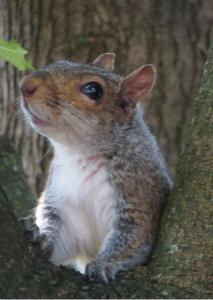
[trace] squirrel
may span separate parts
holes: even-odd
[[[154,66],[149,64],[139,68],[125,77],[113,73],[115,53],[103,53],[90,64],[81,64],[68,61],[58,61],[25,77],[21,84],[21,105],[25,118],[38,133],[48,138],[54,149],[54,155],[50,167],[46,185],[36,207],[31,215],[22,219],[24,229],[31,240],[40,243],[41,248],[53,264],[72,267],[91,278],[97,278],[105,282],[113,280],[118,272],[128,270],[139,264],[144,265],[150,260],[158,235],[161,216],[168,195],[172,188],[173,183],[165,161],[161,153],[160,148],[145,122],[141,105],[141,100],[152,88],[155,82],[156,72]]]

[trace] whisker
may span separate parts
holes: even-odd
[[[37,160],[37,164],[40,164],[41,162],[47,155],[50,151],[51,149],[51,147],[49,146],[44,154]]]
[[[91,127],[90,123],[86,121],[86,120],[81,117],[82,116],[76,113],[78,112],[74,111],[75,108],[70,102],[66,101],[62,100],[64,99],[59,99],[63,101],[64,102],[59,103],[54,101],[56,100],[52,99],[48,99],[51,100],[55,105],[55,106],[63,108],[63,114],[64,112],[67,116],[71,115],[75,117],[81,121],[83,123],[89,127]],[[90,115],[94,120],[95,118],[95,117]]]
[[[13,118],[19,118],[19,117],[24,115],[24,114],[20,106],[17,106],[15,112],[11,112],[10,114],[13,114]]]
[[[72,120],[66,116],[67,111],[60,107],[57,107],[56,105],[55,109],[60,113],[63,118],[64,121],[70,124],[71,122],[71,124],[74,123],[74,120]],[[69,130],[72,130],[74,135],[78,137],[79,139],[80,137],[78,133],[75,129],[76,123],[75,126],[73,126],[69,127]],[[68,132],[66,128],[62,122],[60,122],[60,125],[66,134],[68,133]]]
[[[74,105],[69,101],[71,100],[67,100],[67,94],[65,93],[54,92],[54,94],[56,97],[56,99],[52,99],[54,98],[50,99],[57,102],[57,104],[60,104],[60,102],[65,103],[66,103],[70,106],[74,107]],[[57,97],[58,96],[60,97]]]

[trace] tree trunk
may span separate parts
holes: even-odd
[[[211,291],[213,297],[213,270],[212,266],[213,250],[213,241],[212,237],[213,227],[212,217],[213,213],[213,208],[212,204],[213,196],[213,99],[212,95],[213,91],[213,47],[212,47],[205,67],[202,81],[198,96],[196,100],[194,109],[191,120],[186,129],[185,141],[183,151],[179,162],[175,188],[172,195],[166,210],[163,225],[162,237],[156,255],[157,276],[160,282],[177,285],[181,288],[196,289],[205,289]],[[159,262],[158,256],[162,257]]]
[[[211,267],[212,263],[212,217],[213,209],[211,203],[213,195],[213,167],[212,150],[213,138],[212,134],[213,118],[213,48],[212,46],[204,72],[200,90],[196,100],[191,120],[185,131],[185,142],[178,169],[176,184],[163,218],[160,240],[151,263],[146,267],[139,266],[132,271],[123,273],[110,286],[105,286],[100,283],[86,281],[83,276],[71,270],[56,268],[44,261],[37,249],[32,248],[23,236],[16,218],[11,209],[7,194],[0,183],[0,236],[1,240],[0,255],[0,298],[7,298],[170,298],[209,298],[213,296]],[[7,171],[14,172],[14,167]]]
[[[0,0],[0,35],[7,39],[16,39],[29,50],[31,60],[37,68],[42,67],[53,61],[63,58],[81,62],[90,62],[103,51],[113,51],[117,54],[116,71],[125,74],[146,63],[152,63],[156,65],[158,74],[157,83],[152,95],[152,101],[147,101],[147,118],[153,130],[158,137],[171,167],[174,173],[178,155],[181,149],[182,133],[182,127],[191,108],[213,30],[213,1],[209,0],[169,0],[92,0],[88,1],[80,0]],[[0,134],[5,135],[11,139],[22,156],[23,165],[29,179],[30,184],[38,193],[41,189],[48,160],[48,147],[46,142],[29,128],[25,126],[16,112],[16,100],[19,93],[18,89],[20,78],[24,75],[7,65],[1,64],[0,69],[0,115],[1,123]]]

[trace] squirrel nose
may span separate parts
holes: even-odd
[[[27,76],[21,84],[21,91],[24,97],[29,97],[33,95],[36,91],[41,83],[41,81],[37,78],[31,76]]]

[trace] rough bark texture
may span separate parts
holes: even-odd
[[[213,296],[211,267],[212,263],[212,221],[213,173],[212,147],[213,103],[213,46],[205,68],[204,75],[199,94],[195,101],[195,105],[191,121],[186,129],[185,144],[180,160],[177,176],[176,186],[172,194],[163,219],[161,237],[153,258],[148,267],[137,267],[132,271],[121,274],[111,285],[107,286],[94,282],[87,282],[83,276],[73,271],[52,267],[42,258],[37,249],[32,248],[22,235],[19,225],[8,200],[7,194],[0,183],[0,236],[1,240],[0,255],[0,298],[7,298],[144,298],[209,298]],[[9,170],[13,173],[13,167]]]
[[[113,51],[117,53],[116,71],[125,74],[145,63],[152,63],[156,65],[158,73],[157,85],[152,94],[152,101],[147,101],[147,118],[153,130],[159,138],[173,172],[181,149],[182,127],[191,108],[213,30],[213,1],[209,0],[169,0],[71,0],[0,0],[0,35],[7,39],[16,39],[29,50],[31,62],[38,68],[58,59],[65,58],[81,62],[89,62],[102,52],[107,51]],[[26,127],[16,112],[16,102],[19,82],[22,75],[9,65],[0,64],[0,117],[1,121],[0,134],[11,138],[22,157],[23,165],[32,187],[37,191],[41,190],[45,170],[48,159],[48,154],[42,159],[48,148],[46,142]]]
[[[2,192],[6,195],[16,213],[20,217],[29,214],[29,210],[36,204],[35,200],[28,186],[27,185],[25,176],[23,175],[23,171],[21,165],[20,160],[16,154],[14,154],[14,151],[9,143],[6,139],[0,138],[0,179]]]
[[[213,224],[212,220],[213,208],[212,204],[213,196],[213,96],[213,48],[212,48],[204,70],[203,79],[195,105],[191,120],[186,129],[185,143],[178,167],[178,175],[176,179],[176,185],[165,214],[162,237],[156,256],[162,256],[162,259],[156,263],[159,281],[161,282],[161,276],[164,283],[175,284],[181,287],[197,289],[202,289],[211,290],[213,295],[213,270],[212,266],[213,258],[213,238],[212,240]]]

